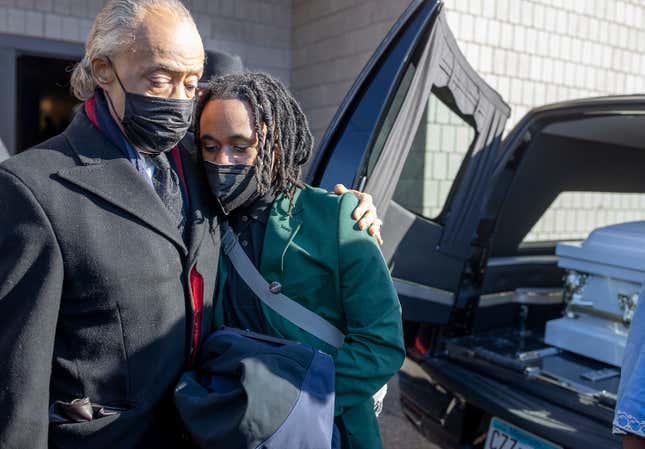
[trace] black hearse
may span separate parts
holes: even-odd
[[[563,220],[554,219],[547,231],[535,237],[535,230],[561,196],[590,191],[598,203],[596,211],[615,200],[615,195],[645,193],[645,139],[645,96],[606,97],[568,102],[534,109],[503,137],[503,132],[510,110],[501,97],[474,71],[460,51],[446,23],[440,0],[414,1],[386,37],[350,91],[321,142],[320,150],[309,174],[309,182],[330,189],[336,181],[372,193],[384,219],[384,254],[389,263],[402,303],[409,357],[400,375],[403,410],[420,431],[443,448],[528,449],[575,448],[620,448],[620,440],[610,432],[619,378],[619,369],[545,344],[543,338],[546,321],[561,316],[566,305],[563,299],[563,273],[558,267],[554,249],[559,238],[584,239]],[[640,218],[617,214],[608,218]]]

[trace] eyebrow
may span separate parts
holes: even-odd
[[[245,141],[249,143],[253,143],[254,141],[253,136],[247,136],[239,134],[236,134],[228,137],[231,140],[241,140]]]
[[[226,137],[230,140],[241,140],[247,143],[252,144],[254,143],[254,139],[251,137],[245,136],[240,134],[237,134]],[[217,139],[211,135],[209,134],[204,134],[200,136],[200,140],[208,139],[216,141]]]
[[[149,74],[159,70],[175,74],[183,73],[185,68],[178,65],[172,65],[168,64],[158,63],[146,69],[143,73]],[[199,76],[200,72],[202,71],[203,67],[194,66],[188,68],[187,72],[196,76]]]

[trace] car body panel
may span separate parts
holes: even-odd
[[[621,447],[619,438],[611,434],[611,429],[605,423],[588,417],[567,408],[556,405],[542,398],[530,394],[468,368],[453,361],[439,358],[426,360],[425,370],[431,373],[430,381],[449,391],[456,392],[470,403],[486,411],[527,431],[540,436],[566,448],[585,449],[592,448],[617,449]],[[403,401],[419,401],[418,395],[409,395],[413,391],[422,391],[421,382],[430,382],[421,380],[417,376],[415,388],[402,388]],[[401,374],[403,387],[405,383],[415,381],[404,370]],[[449,420],[450,412],[446,407],[439,419]],[[455,442],[451,447],[458,447],[459,442]]]
[[[437,334],[440,343],[428,348],[417,341],[407,342],[417,356],[421,380],[401,374],[401,386],[404,409],[426,434],[442,435],[446,447],[463,447],[465,434],[476,440],[493,415],[569,449],[594,447],[619,448],[619,439],[611,434],[608,421],[612,411],[606,408],[585,414],[587,404],[574,407],[554,400],[548,385],[534,388],[529,379],[509,383],[495,377],[493,364],[487,372],[450,357],[444,347],[448,339],[483,329],[475,319],[482,296],[503,294],[502,285],[514,291],[525,278],[533,280],[531,287],[546,288],[556,286],[561,278],[552,249],[542,245],[522,246],[523,229],[507,229],[499,224],[518,166],[533,137],[545,126],[559,121],[606,115],[645,115],[645,95],[593,98],[562,102],[532,109],[503,140],[502,135],[510,110],[501,97],[475,72],[459,49],[442,12],[442,1],[422,0],[413,2],[383,41],[345,99],[325,135],[307,181],[330,190],[337,181],[371,193],[384,221],[382,232],[384,239],[383,253],[390,266],[403,309],[403,318]],[[422,217],[392,199],[426,100],[434,95],[476,131],[439,216],[432,218]],[[503,310],[512,317],[526,305],[505,303],[485,308],[485,317]],[[560,304],[542,306],[546,314],[558,314]]]
[[[501,133],[511,110],[500,97],[474,70],[461,52],[445,20],[440,1],[419,1],[412,4],[388,35],[347,96],[321,143],[318,156],[312,165],[309,181],[329,190],[336,181],[369,191],[385,220],[383,253],[392,266],[404,307],[404,313],[418,316],[417,309],[435,309],[424,315],[443,323],[448,321],[459,298],[455,294],[463,280],[463,272],[473,254],[473,242],[487,181],[500,156]],[[440,216],[434,221],[403,211],[391,199],[429,95],[435,95],[474,129],[476,138],[467,150],[467,154]],[[419,253],[433,264],[425,270],[419,270]],[[408,251],[416,245],[421,245],[424,251]]]

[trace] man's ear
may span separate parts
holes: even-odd
[[[91,63],[92,71],[93,76],[97,84],[102,88],[108,87],[113,83],[115,79],[114,72],[113,68],[106,58],[98,57],[93,59]]]

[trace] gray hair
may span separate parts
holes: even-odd
[[[82,101],[92,96],[97,86],[96,82],[92,74],[92,60],[99,56],[110,56],[132,45],[136,35],[136,28],[146,13],[162,9],[180,18],[184,18],[194,23],[192,16],[186,7],[178,0],[110,0],[98,14],[93,24],[86,41],[84,58],[73,68],[70,82],[72,92],[76,98]]]

